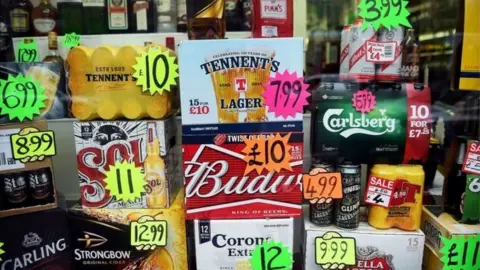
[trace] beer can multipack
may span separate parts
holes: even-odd
[[[420,230],[413,231],[409,232],[396,229],[384,230],[379,230],[370,226],[364,222],[360,222],[359,227],[355,230],[344,230],[333,226],[319,227],[309,221],[307,209],[305,209],[304,217],[305,225],[305,269],[325,269],[321,266],[316,264],[315,239],[323,237],[327,232],[337,237],[354,238],[356,247],[356,265],[350,269],[421,269],[425,238],[424,233]]]
[[[181,185],[181,166],[178,159],[181,153],[181,149],[176,140],[176,124],[174,116],[164,120],[132,121],[101,121],[77,122],[73,124],[74,130],[81,198],[83,207],[102,208],[168,208],[172,203]],[[145,176],[145,191],[140,198],[133,201],[117,200],[106,188],[107,184],[105,180],[107,171],[118,162],[130,162],[141,168]]]
[[[288,218],[286,219],[266,219],[232,220],[195,220],[194,224],[195,238],[196,265],[198,270],[245,269],[251,269],[249,260],[256,247],[266,242],[271,241],[280,242],[289,249],[290,253],[293,253],[294,237],[294,218]]]

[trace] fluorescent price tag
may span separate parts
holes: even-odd
[[[35,38],[25,38],[25,39],[19,42],[16,57],[16,61],[21,63],[26,62],[38,62],[39,60],[39,55]]]
[[[137,247],[149,245],[149,246],[162,247],[166,246],[167,242],[167,221],[163,220],[154,220],[152,216],[152,219],[141,222],[142,221],[132,221],[130,224],[130,242],[131,246]]]
[[[105,172],[106,177],[104,181],[107,183],[106,189],[109,191],[111,196],[115,196],[117,200],[122,200],[125,202],[130,201],[132,202],[136,199],[140,198],[145,191],[145,177],[141,170],[141,168],[135,167],[135,164],[125,161],[121,162],[117,161],[114,166],[109,166],[109,171]]]
[[[291,270],[293,261],[291,252],[289,251],[288,247],[284,246],[281,242],[268,241],[263,243],[262,245],[258,245],[253,252],[250,261],[252,270]]]
[[[454,236],[450,239],[444,238],[446,237],[441,237],[443,243],[443,247],[440,251],[442,254],[441,261],[444,263],[443,270],[453,270],[480,269],[480,233],[475,235],[467,236]]]
[[[321,237],[317,237],[315,240],[315,256],[316,264],[321,265],[323,269],[330,269],[331,264],[337,264],[338,268],[335,269],[343,269],[347,264],[352,266],[356,265],[356,243],[354,238],[343,237],[343,236],[336,232],[327,232]]]
[[[412,27],[408,20],[408,17],[410,14],[407,8],[409,1],[407,0],[361,0],[357,8],[360,10],[359,16],[364,19],[362,26],[363,30],[367,29],[371,24],[376,32],[382,25],[390,30],[392,27],[395,28],[399,27],[401,25],[411,28]]]
[[[39,159],[34,157],[44,156],[39,160],[43,160],[43,157],[48,156],[52,156],[56,155],[55,138],[53,131],[39,131],[34,128],[25,128],[18,133],[20,134],[14,134],[10,137],[12,149],[13,157],[16,160],[29,161],[33,162]],[[24,160],[27,158],[35,158],[31,159]]]
[[[74,33],[68,33],[63,37],[62,38],[62,43],[64,47],[70,49],[72,48],[80,45],[81,36],[73,32]]]

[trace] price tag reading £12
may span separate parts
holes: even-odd
[[[342,190],[342,181],[341,174],[337,172],[338,173],[324,173],[318,174],[314,176],[308,174],[304,174],[303,181],[303,188],[304,198],[308,200],[319,198],[327,198],[340,199],[343,197]]]
[[[332,269],[343,269],[345,265],[356,266],[356,243],[354,238],[343,237],[343,236],[336,232],[327,232],[321,237],[317,237],[315,240],[315,256],[316,264],[321,265],[323,269],[331,269],[329,268],[336,263],[337,267]]]
[[[137,221],[132,221],[130,224],[130,242],[131,246],[135,246],[138,250],[153,249],[157,247],[162,247],[166,246],[167,242],[167,221],[163,220],[156,220],[152,217],[148,216],[143,216]]]
[[[13,159],[20,160],[25,163],[26,162],[33,162],[38,160],[42,160],[46,156],[52,156],[56,155],[55,138],[53,131],[38,131],[38,129],[29,127],[31,128],[23,128],[18,134],[14,134],[10,136],[11,146],[12,147]]]

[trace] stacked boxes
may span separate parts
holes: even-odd
[[[286,119],[268,111],[263,94],[269,77],[285,70],[302,74],[303,66],[302,39],[267,39],[257,40],[237,40],[191,41],[182,43],[179,48],[180,60],[181,99],[183,134],[182,140],[183,148],[186,206],[186,218],[194,228],[197,270],[250,269],[249,260],[255,247],[269,240],[280,241],[293,253],[293,217],[300,217],[302,200],[303,130],[302,122],[303,114],[299,113]],[[278,133],[282,136],[289,135],[290,170],[270,171],[251,171],[246,173],[248,151],[244,139],[271,138]]]

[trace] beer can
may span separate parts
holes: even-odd
[[[377,81],[388,82],[396,82],[400,80],[400,73],[402,65],[402,51],[404,36],[404,28],[400,26],[389,30],[387,28],[383,28],[379,31],[378,40],[380,42],[385,42],[385,57],[389,58],[393,56],[394,60],[393,62],[389,62],[377,64],[376,69],[376,73],[375,77]]]
[[[27,206],[28,190],[25,173],[22,172],[18,173],[9,173],[2,175],[2,179],[5,197],[5,201],[7,202],[8,208],[18,208]]]
[[[333,220],[333,209],[334,211],[333,201],[327,203],[310,203],[309,211],[310,217],[310,221],[314,224],[320,226],[327,226],[332,224]],[[322,169],[326,172],[334,172],[334,167],[332,164],[323,162],[316,162],[312,165],[312,169]]]
[[[343,29],[341,33],[341,46],[340,51],[341,49],[340,58],[340,73],[339,75],[341,80],[345,80],[348,78],[349,66],[349,53],[350,43],[349,45],[350,31],[351,25],[346,25]]]
[[[358,164],[354,164],[349,162],[345,162],[337,166],[337,170],[341,173],[342,179],[342,185],[343,199],[336,201],[336,208],[335,223],[337,227],[348,229],[353,229],[359,226],[360,217],[361,171],[361,166]]]
[[[377,36],[372,26],[370,26],[364,31],[362,31],[362,27],[363,19],[360,18],[356,20],[350,29],[349,50],[349,72],[348,78],[352,80],[356,81],[360,83],[367,83],[375,79],[375,63],[366,61],[366,45],[367,41],[377,41]]]
[[[51,202],[53,201],[52,180],[51,173],[49,168],[43,168],[38,170],[28,171],[28,185],[30,189],[32,199],[34,204],[39,204]]]

